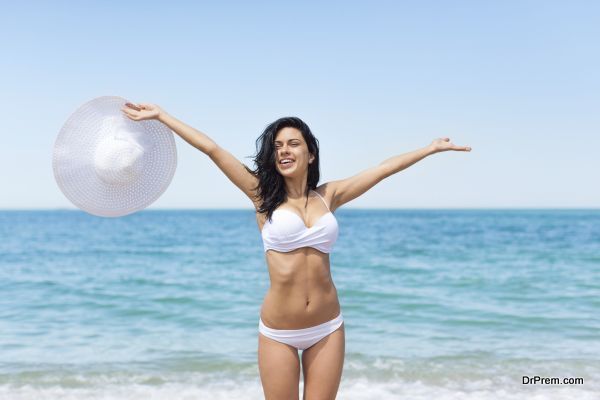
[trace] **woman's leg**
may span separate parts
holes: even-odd
[[[341,379],[343,367],[345,351],[345,334],[344,323],[338,329],[315,344],[302,352],[302,367],[304,378],[304,391],[303,400],[316,400],[335,399]]]
[[[298,354],[298,350],[292,346],[270,339],[259,332],[258,349],[258,360],[260,376],[266,400],[275,400],[284,399],[297,400],[299,396],[300,360]]]

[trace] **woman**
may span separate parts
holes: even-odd
[[[345,331],[336,289],[330,274],[329,254],[338,236],[338,227],[334,212],[339,207],[363,194],[381,180],[406,168],[429,155],[446,150],[471,151],[469,147],[456,146],[446,138],[436,139],[427,147],[391,158],[352,177],[319,185],[319,151],[318,142],[304,122],[294,117],[281,118],[269,125],[257,140],[256,170],[252,171],[207,136],[169,115],[156,105],[150,104],[128,105],[121,110],[132,120],[158,119],[189,143],[209,156],[231,181],[245,193],[255,205],[257,223],[263,239],[271,285],[264,299],[259,319],[258,360],[261,380],[266,399],[298,399],[301,362],[304,379],[304,399],[335,399],[341,379],[345,349]],[[301,360],[297,350],[302,350]]]

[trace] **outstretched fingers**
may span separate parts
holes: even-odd
[[[471,147],[467,146],[457,146],[450,142],[450,138],[446,137],[444,137],[440,139],[447,142],[449,142],[448,145],[452,147],[448,148],[451,150],[460,151],[471,151]]]
[[[131,119],[135,120],[139,119],[139,115],[137,111],[129,109],[125,107],[124,107],[120,109],[125,115]]]
[[[125,107],[126,106],[133,109],[137,111],[141,111],[142,107],[143,109],[142,105],[137,105],[127,102],[129,103],[125,103]]]

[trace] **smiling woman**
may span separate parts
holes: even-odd
[[[296,117],[283,117],[268,125],[256,142],[257,151],[254,161],[257,167],[252,173],[258,178],[257,194],[263,199],[258,209],[258,213],[265,213],[267,219],[271,218],[273,211],[289,197],[296,200],[303,198],[308,202],[308,194],[311,189],[315,189],[320,178],[319,161],[319,146],[318,141],[309,128],[302,120]],[[291,161],[283,163],[286,159]]]
[[[320,177],[318,141],[306,123],[296,117],[281,118],[268,125],[256,142],[255,170],[251,170],[205,135],[170,116],[154,105],[139,105],[140,110],[123,110],[134,120],[157,118],[191,144],[208,155],[230,180],[250,198],[256,208],[256,220],[262,237],[271,285],[264,298],[258,323],[258,365],[266,399],[298,399],[298,394],[301,365],[304,377],[304,398],[335,399],[341,379],[345,354],[345,327],[337,292],[331,275],[329,255],[338,237],[338,224],[334,211],[342,205],[363,194],[383,179],[415,163],[428,155],[447,150],[469,151],[470,148],[455,146],[446,138],[437,139],[428,146],[387,160],[350,178],[317,185]],[[301,363],[298,351],[302,351]]]

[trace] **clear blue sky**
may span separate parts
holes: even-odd
[[[347,177],[395,155],[426,146],[436,137],[449,136],[455,144],[472,146],[472,153],[448,152],[434,155],[383,181],[361,197],[347,204],[346,208],[495,207],[599,207],[600,198],[600,1],[473,1],[267,2],[217,2],[201,4],[139,1],[65,2],[30,1],[4,3],[0,17],[0,105],[4,115],[0,153],[0,208],[74,208],[55,183],[51,166],[52,147],[63,122],[84,102],[102,95],[119,95],[135,102],[155,102],[178,118],[198,128],[251,167],[255,140],[267,124],[282,116],[295,115],[306,121],[321,143],[322,182]],[[150,208],[251,208],[251,203],[204,154],[177,137],[179,165],[169,189]]]

